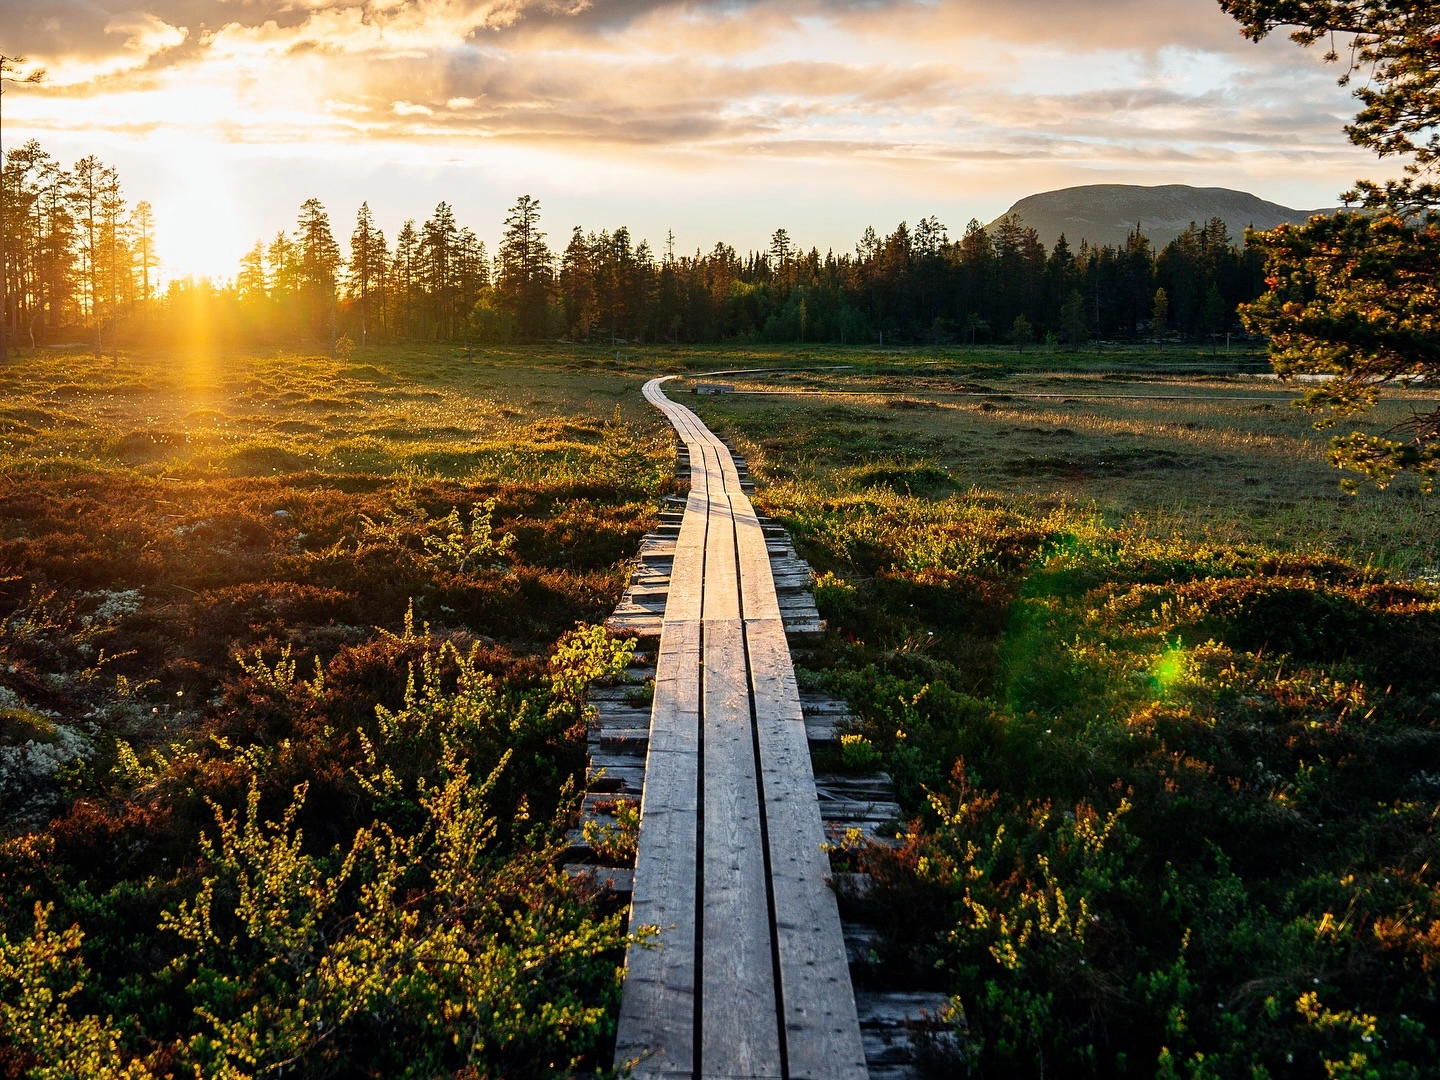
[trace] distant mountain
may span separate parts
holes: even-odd
[[[1225,222],[1234,240],[1240,241],[1247,226],[1265,229],[1284,223],[1300,223],[1316,213],[1332,214],[1335,210],[1296,210],[1272,203],[1246,192],[1224,188],[1198,188],[1185,185],[1146,186],[1107,184],[1075,187],[1031,195],[1015,203],[1007,213],[1019,215],[1025,225],[1035,228],[1048,248],[1064,233],[1073,250],[1084,239],[1094,245],[1123,244],[1136,223],[1157,248],[1178,236],[1192,221],[1201,224],[1217,216]]]

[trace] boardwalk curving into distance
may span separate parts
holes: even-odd
[[[667,416],[690,453],[691,488],[678,536],[658,650],[630,925],[660,927],[658,946],[629,949],[617,1037],[616,1065],[639,1060],[633,1075],[696,1080],[767,1078],[798,1080],[866,1080],[867,1070],[836,901],[828,883],[829,867],[801,705],[765,538],[728,449],[690,410],[666,398],[660,378],[645,384],[644,396]]]

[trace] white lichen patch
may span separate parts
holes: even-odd
[[[60,777],[63,769],[94,758],[95,747],[89,738],[73,727],[52,721],[40,737],[0,746],[0,804],[20,817],[46,813],[58,802]],[[37,718],[42,714],[31,712]]]
[[[82,617],[82,623],[87,626],[98,624],[113,624],[138,610],[143,600],[141,591],[137,589],[127,590],[102,590],[86,594],[88,599],[100,601],[94,611],[89,615]]]

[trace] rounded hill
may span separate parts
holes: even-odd
[[[1066,188],[1028,196],[1015,203],[1002,217],[1016,214],[1024,224],[1034,228],[1048,248],[1063,234],[1074,248],[1084,239],[1092,245],[1119,245],[1136,227],[1158,247],[1177,237],[1192,221],[1200,225],[1216,217],[1225,222],[1232,236],[1238,239],[1246,227],[1269,229],[1283,223],[1299,223],[1318,213],[1333,213],[1329,210],[1297,210],[1264,200],[1250,193],[1226,188],[1199,188],[1186,185],[1149,186],[1104,184]]]

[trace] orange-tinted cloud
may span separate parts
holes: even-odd
[[[595,161],[651,176],[657,192],[677,173],[738,177],[747,192],[808,190],[811,201],[849,184],[847,199],[866,184],[921,194],[969,189],[1018,197],[1064,180],[1122,179],[1247,184],[1247,177],[1283,177],[1337,191],[1353,177],[1358,159],[1339,132],[1350,105],[1328,70],[1284,41],[1246,44],[1212,0],[802,0],[796,3],[676,0],[5,0],[8,45],[50,68],[51,85],[7,98],[7,113],[26,135],[71,140],[107,137],[146,150],[158,174],[167,156],[202,144],[305,157],[324,176],[323,162],[354,152],[364,160],[412,163],[417,157],[494,163],[500,148],[529,154],[576,187],[596,183]],[[812,175],[817,160],[839,167]]]

